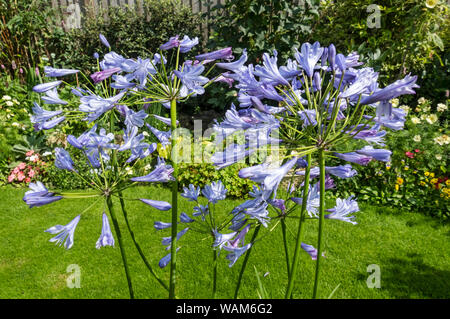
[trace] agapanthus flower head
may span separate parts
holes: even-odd
[[[80,219],[80,215],[76,216],[71,222],[64,226],[60,225],[57,225],[50,228],[44,231],[54,235],[59,234],[48,241],[52,242],[56,242],[60,247],[63,243],[66,249],[70,249],[73,245],[74,241],[74,233],[77,225]]]
[[[106,214],[107,213],[103,213],[102,218],[102,227],[101,234],[97,242],[96,243],[96,248],[99,249],[102,247],[109,246],[107,245],[114,247],[115,242],[114,239],[110,226],[108,218]]]

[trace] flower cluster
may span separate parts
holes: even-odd
[[[41,155],[33,150],[26,152],[26,162],[20,162],[10,173],[8,177],[8,182],[13,183],[28,184],[41,178],[45,174],[45,170],[48,165],[48,163],[42,159]]]

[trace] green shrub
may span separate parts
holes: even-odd
[[[86,15],[83,28],[71,30],[66,44],[67,49],[59,53],[58,60],[65,61],[65,65],[87,71],[93,71],[96,66],[92,55],[96,52],[101,55],[108,52],[107,48],[102,45],[99,40],[99,33],[103,34],[108,40],[114,51],[129,58],[144,57],[156,52],[161,44],[165,43],[170,37],[178,34],[182,37],[186,34],[190,36],[199,35],[200,16],[192,13],[191,9],[185,6],[178,0],[145,0],[143,7],[145,16],[139,16],[137,10],[129,10],[125,7],[110,7],[102,10],[96,15]]]
[[[51,52],[60,52],[65,49],[62,44],[66,36],[58,21],[57,12],[49,5],[48,1],[40,0],[18,0],[14,1],[6,0],[0,0],[0,65],[2,65],[2,71],[6,71],[11,75],[24,79],[27,74],[33,74],[35,66],[39,64],[41,57],[45,56],[49,59],[52,59]]]
[[[314,31],[314,38],[324,44],[334,43],[339,51],[347,52],[356,51],[360,53],[363,60],[383,74],[383,82],[388,83],[409,73],[420,74],[426,64],[435,60],[440,60],[440,56],[449,43],[450,38],[449,7],[444,1],[440,1],[434,8],[427,8],[425,0],[381,0],[375,2],[371,0],[342,0],[336,1],[326,0],[321,8],[320,17],[320,23]],[[369,6],[375,3],[380,10],[380,27],[368,24],[375,23],[374,10]]]

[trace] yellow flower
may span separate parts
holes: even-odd
[[[157,149],[159,156],[165,159],[167,159],[169,155],[169,152],[170,146],[168,145],[165,147],[160,143],[157,144]]]
[[[420,181],[419,185],[420,184],[422,186],[426,186],[426,183],[424,181]]]
[[[405,166],[404,169],[404,170],[408,171],[406,170],[409,170],[409,166]]]
[[[427,171],[424,173],[425,176],[429,176],[430,174],[431,173]]]
[[[435,177],[435,173],[431,172],[430,175],[431,178],[434,178]]]
[[[445,181],[445,184],[448,186],[450,186],[450,179],[449,179]]]
[[[395,190],[398,191],[399,189],[399,184],[395,184]]]
[[[434,178],[430,180],[431,185],[432,184],[436,184],[438,181],[438,179],[436,178]]]
[[[404,181],[401,177],[397,177],[397,181],[396,179],[397,184],[402,185]]]
[[[391,166],[388,166],[387,164],[386,169],[389,170],[390,170]]]

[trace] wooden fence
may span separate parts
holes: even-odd
[[[52,7],[57,9],[61,12],[61,17],[64,22],[64,26],[66,30],[74,28],[82,28],[83,17],[86,13],[97,15],[101,8],[105,9],[106,8],[116,6],[127,7],[131,10],[136,10],[138,14],[143,15],[144,13],[143,4],[144,0],[51,0]],[[181,2],[186,6],[190,7],[194,13],[204,13],[208,15],[212,7],[220,3],[224,4],[225,0],[182,0]],[[208,37],[211,26],[207,23],[200,28],[205,37]]]

